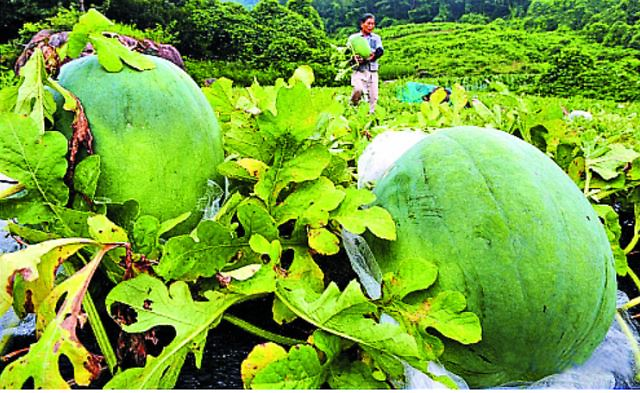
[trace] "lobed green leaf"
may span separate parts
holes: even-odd
[[[375,235],[381,238],[389,240],[396,240],[396,235],[395,224],[390,214],[384,209],[378,206],[361,209],[362,206],[372,203],[375,199],[375,195],[370,190],[349,188],[345,190],[346,196],[344,200],[338,208],[332,213],[331,218],[339,222],[344,228],[353,233],[357,234],[361,234],[368,228]]]
[[[143,332],[157,326],[172,326],[175,330],[176,336],[162,351],[157,357],[148,356],[144,367],[130,368],[116,375],[105,387],[113,389],[169,389],[174,386],[187,355],[193,352],[196,362],[196,367],[201,368],[203,351],[208,331],[219,323],[225,310],[235,303],[243,299],[245,295],[209,291],[205,294],[207,301],[194,301],[186,283],[182,281],[175,282],[168,288],[159,280],[146,274],[142,274],[130,280],[122,282],[111,291],[105,301],[108,311],[116,302],[130,306],[136,313],[136,320],[133,324],[121,326],[127,332]]]

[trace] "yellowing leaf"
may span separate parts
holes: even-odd
[[[104,215],[96,215],[87,219],[90,236],[102,243],[128,243],[129,241],[126,231],[112,222]],[[105,261],[104,265],[114,278],[115,277],[118,282],[124,274],[124,270],[120,264],[121,260],[126,254],[126,250],[124,248],[120,248],[109,254],[109,255]]]
[[[287,279],[294,280],[300,283],[314,292],[321,292],[324,288],[324,273],[314,260],[308,247],[294,247],[291,249],[294,253],[293,261],[287,272]],[[297,315],[284,303],[280,299],[276,297],[272,306],[273,318],[279,324],[288,323],[296,319]]]
[[[0,389],[20,389],[28,380],[32,380],[35,389],[70,389],[69,383],[61,376],[59,366],[62,355],[71,362],[74,372],[73,376],[75,383],[81,386],[86,386],[99,375],[100,366],[98,357],[92,354],[79,342],[76,332],[78,326],[84,319],[81,313],[81,304],[89,285],[90,281],[104,254],[115,246],[107,245],[100,250],[89,264],[54,289],[40,308],[40,312],[46,315],[56,315],[52,322],[48,324],[44,332],[38,341],[30,347],[28,354],[13,362],[5,368],[0,376]],[[64,301],[56,314],[56,307],[64,297]]]
[[[395,273],[390,272],[383,275],[383,291],[385,299],[398,298],[396,299],[401,300],[409,294],[416,291],[426,289],[432,285],[436,281],[438,271],[437,266],[434,262],[418,257],[408,259],[404,259],[397,264],[400,266]]]
[[[421,307],[426,313],[419,318],[419,323],[423,330],[430,328],[434,328],[447,337],[465,344],[472,344],[481,341],[481,326],[478,316],[470,312],[462,312],[466,307],[466,300],[461,292],[453,291],[442,291],[433,298],[428,299],[429,308]]]
[[[263,162],[262,161],[250,158],[244,158],[237,161],[238,165],[239,165],[246,169],[251,176],[259,179],[262,175],[268,168],[268,165]]]
[[[96,215],[88,219],[89,230],[92,237],[103,243],[113,243],[118,242],[123,243],[128,242],[128,237],[126,231],[112,222],[104,215]]]
[[[0,281],[3,289],[0,293],[0,314],[4,314],[12,304],[13,300],[12,292],[14,275],[20,274],[26,282],[33,281],[39,278],[40,273],[38,266],[44,259],[49,262],[46,264],[48,268],[53,269],[60,263],[86,245],[98,244],[94,241],[88,239],[74,238],[68,239],[56,239],[33,245],[13,253],[0,254]],[[43,298],[43,291],[50,289],[53,280],[52,276],[53,272],[48,271],[46,276],[41,284],[41,288],[38,292],[37,299]]]
[[[306,65],[302,65],[297,68],[294,72],[292,77],[289,80],[289,85],[293,85],[299,81],[304,84],[308,88],[310,88],[314,81],[314,77],[313,70],[310,66]]]
[[[337,254],[340,250],[339,246],[340,242],[338,237],[325,228],[321,228],[317,229],[309,229],[308,234],[308,238],[309,246],[321,254],[326,255],[333,255]]]
[[[326,372],[319,359],[318,354],[313,347],[306,345],[298,345],[291,348],[291,349],[285,358],[275,359],[261,368],[251,380],[250,387],[254,389],[319,389],[324,381]]]
[[[241,363],[241,375],[244,387],[249,388],[254,377],[258,373],[269,364],[281,359],[286,358],[287,354],[286,350],[282,347],[274,343],[269,342],[264,344],[260,344],[254,347],[245,360]]]

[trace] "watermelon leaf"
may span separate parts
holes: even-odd
[[[36,122],[32,119],[17,114],[4,113],[0,115],[0,127],[3,131],[0,135],[0,167],[4,174],[18,181],[25,188],[26,193],[0,199],[0,216],[6,218],[17,218],[23,224],[37,224],[44,221],[51,221],[56,220],[65,221],[59,214],[57,207],[61,208],[67,203],[69,192],[63,180],[67,167],[67,162],[65,157],[67,153],[67,140],[61,133],[50,131],[42,133]]]
[[[248,388],[252,386],[253,378],[271,363],[287,357],[287,351],[279,345],[268,341],[267,343],[256,345],[241,364],[241,375],[244,387]]]
[[[617,177],[620,173],[617,169],[631,162],[640,156],[640,153],[626,147],[623,144],[615,143],[608,146],[609,150],[604,155],[597,157],[587,159],[586,163],[590,168],[591,170],[599,175],[605,180],[610,180]]]
[[[231,231],[218,223],[213,221],[202,221],[196,229],[197,240],[190,235],[182,235],[170,238],[165,245],[164,252],[157,267],[154,269],[157,274],[166,279],[194,280],[200,277],[211,277],[224,268],[235,256],[238,250],[244,249],[251,253],[247,240],[244,245],[240,241],[235,240]]]
[[[203,92],[207,98],[208,101],[218,116],[223,115],[229,116],[235,109],[235,104],[237,100],[234,95],[233,88],[233,81],[224,77],[220,77],[211,86],[203,88]]]
[[[386,374],[383,380],[375,379],[373,369],[362,361],[349,362],[343,358],[338,361],[331,364],[329,368],[328,384],[333,389],[340,389],[359,390],[364,389],[368,390],[381,389],[389,389],[390,387],[386,381]]]
[[[31,290],[33,294],[33,301],[37,307],[53,288],[55,271],[59,264],[82,248],[88,245],[96,244],[93,240],[77,238],[68,238],[45,241],[12,253],[0,254],[0,281],[3,285],[4,291],[0,291],[0,314],[4,314],[13,303],[13,277],[19,274],[26,283],[23,290]]]
[[[302,82],[310,90],[315,78],[311,67],[307,65],[303,65],[296,68],[292,76],[288,81],[289,85],[294,85],[298,82]]]
[[[73,27],[72,31],[69,35],[67,43],[67,55],[72,58],[79,57],[89,41],[89,34],[92,33],[112,30],[117,26],[112,22],[99,12],[92,8],[80,17],[78,22]]]
[[[125,63],[131,67],[140,71],[149,70],[155,68],[154,62],[140,53],[131,50],[122,45],[118,39],[105,37],[101,34],[89,33],[89,40],[96,50],[100,64],[109,72],[119,72],[123,67]]]
[[[270,206],[274,204],[282,190],[291,183],[301,183],[305,181],[318,179],[321,175],[323,170],[328,166],[331,158],[329,151],[326,147],[319,145],[314,145],[299,152],[287,150],[291,147],[288,143],[283,143],[278,146],[274,164],[269,168],[255,186],[254,191],[257,196]],[[292,159],[287,160],[286,156],[294,155]]]
[[[98,181],[100,174],[100,155],[89,155],[77,164],[74,171],[74,181],[73,186],[76,191],[83,194],[91,199],[95,197]]]
[[[395,225],[391,216],[386,210],[378,206],[361,209],[362,206],[372,203],[375,199],[375,195],[370,191],[363,189],[355,189],[351,188],[345,190],[346,196],[338,209],[332,212],[331,218],[336,220],[347,230],[355,234],[361,234],[368,228],[375,235],[383,239],[392,240],[396,240],[396,234]]]
[[[377,322],[372,315],[377,312],[377,307],[364,296],[357,282],[352,281],[342,293],[335,284],[331,283],[321,295],[300,286],[290,285],[290,280],[282,280],[277,283],[276,296],[300,317],[326,331],[357,343],[380,351],[401,359],[415,359],[419,358],[419,352],[415,339],[406,333],[397,325]]]
[[[317,229],[309,229],[308,234],[308,242],[310,248],[314,250],[323,255],[333,255],[337,254],[340,250],[340,239],[336,235],[325,228],[319,228]]]
[[[308,341],[313,345],[296,345],[287,353],[285,349],[278,345],[271,343],[256,346],[242,364],[242,377],[245,388],[258,389],[320,389],[326,382],[333,388],[357,389],[368,388],[388,388],[388,384],[374,379],[374,370],[361,360],[350,361],[342,352],[345,341],[339,337],[317,329]]]
[[[267,349],[271,349],[269,363],[264,365],[266,355],[262,349],[257,352],[252,352],[253,358],[250,356],[246,361],[262,366],[252,378],[248,378],[243,381],[246,385],[253,389],[319,389],[326,378],[326,369],[321,363],[317,352],[312,346],[306,345],[295,345],[284,358],[281,353],[285,349],[276,349],[271,346]]]
[[[123,67],[123,63],[125,63],[133,68],[141,71],[156,68],[153,62],[140,53],[132,51],[127,48],[116,38],[110,38],[103,35],[104,32],[114,32],[119,29],[116,25],[95,9],[91,9],[79,18],[79,22],[75,24],[69,36],[67,44],[67,55],[72,58],[79,57],[88,43],[91,43],[97,53],[100,64],[109,72],[119,72]]]
[[[16,113],[29,116],[36,122],[40,134],[44,133],[45,129],[45,119],[53,123],[53,114],[57,108],[52,93],[45,89],[45,82],[47,79],[47,73],[45,67],[43,53],[38,47],[21,70],[22,82],[19,87],[15,110]]]
[[[116,375],[105,387],[117,389],[173,388],[188,353],[194,353],[197,368],[201,367],[203,351],[208,331],[219,323],[224,312],[230,306],[246,297],[240,294],[215,292],[211,291],[205,293],[206,301],[194,301],[186,283],[182,281],[174,282],[168,289],[161,281],[146,274],[142,274],[132,279],[121,283],[111,290],[105,301],[108,311],[114,303],[121,303],[130,306],[137,314],[136,321],[130,325],[121,325],[122,329],[131,333],[140,333],[157,326],[172,326],[175,330],[176,336],[157,357],[147,356],[145,367],[131,368]]]
[[[439,339],[425,331],[429,328],[434,328],[447,337],[465,344],[478,343],[481,338],[481,330],[479,318],[473,313],[465,311],[466,301],[462,293],[454,291],[440,291],[435,296],[414,304],[411,300],[404,300],[408,295],[414,292],[427,289],[436,282],[438,271],[437,266],[432,262],[421,259],[405,259],[399,262],[395,272],[388,272],[383,276],[382,289],[383,296],[381,302],[383,310],[394,318],[409,331],[415,332],[423,342],[422,349],[426,350],[427,358],[434,359],[440,356],[442,349],[442,344]]]
[[[280,225],[290,220],[297,220],[297,225],[308,225],[312,228],[320,228],[327,225],[329,220],[329,212],[337,208],[345,197],[345,192],[336,188],[332,182],[325,177],[321,177],[316,180],[303,183],[281,203],[274,210],[274,216],[278,225]]]
[[[60,358],[64,355],[73,365],[75,383],[81,386],[87,386],[93,380],[97,378],[100,370],[99,358],[91,353],[79,342],[76,332],[78,325],[85,319],[82,315],[81,305],[92,277],[103,256],[117,245],[104,245],[89,264],[52,290],[40,307],[40,313],[46,321],[49,316],[56,315],[47,326],[39,340],[31,346],[28,354],[13,362],[5,368],[0,376],[0,386],[4,389],[20,389],[29,379],[33,380],[34,388],[39,389],[70,389],[69,385],[60,374],[59,366]],[[73,247],[78,251],[80,244],[96,244],[84,239],[65,239],[56,241],[66,247]],[[55,243],[32,246],[40,252]],[[61,300],[62,304],[57,314],[56,307]],[[69,254],[71,250],[67,249],[64,254]]]

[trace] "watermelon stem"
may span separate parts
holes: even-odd
[[[300,344],[305,344],[304,341],[288,337],[271,332],[256,326],[246,321],[231,315],[227,314],[223,316],[223,319],[232,324],[246,331],[255,335],[276,343],[288,346],[292,346]]]
[[[640,239],[640,233],[638,233],[638,229],[636,225],[633,237],[626,247],[624,249],[624,254],[627,255],[634,249]],[[637,224],[640,225],[640,223]]]
[[[638,365],[640,365],[640,348],[631,330],[626,322],[620,313],[616,311],[615,317],[620,326],[622,331],[625,335],[629,342],[630,347],[634,355],[634,359],[636,367],[636,373],[634,377],[635,381],[640,381],[640,370],[638,370]]]
[[[635,297],[637,298],[632,299],[626,303],[621,307],[620,306],[620,310],[625,311],[630,309],[640,304],[640,297]]]
[[[586,168],[585,171],[585,179],[584,190],[583,192],[585,196],[588,196],[590,188],[591,175],[590,168]]]
[[[24,184],[18,183],[2,191],[0,191],[0,199],[4,199],[12,196],[16,194],[25,189],[25,188]]]
[[[640,289],[640,280],[633,270],[628,266],[627,267],[627,272],[638,289]]]

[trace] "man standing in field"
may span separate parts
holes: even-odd
[[[353,91],[351,97],[352,104],[357,105],[362,97],[365,90],[368,93],[370,113],[374,113],[376,104],[378,97],[378,70],[379,66],[377,60],[382,56],[384,52],[381,39],[379,35],[373,33],[375,26],[375,18],[373,14],[365,13],[359,20],[360,32],[350,35],[348,42],[351,42],[354,37],[362,37],[367,40],[371,51],[370,55],[366,58],[357,54],[353,56],[355,61],[354,71],[351,77],[351,83],[353,87]]]

